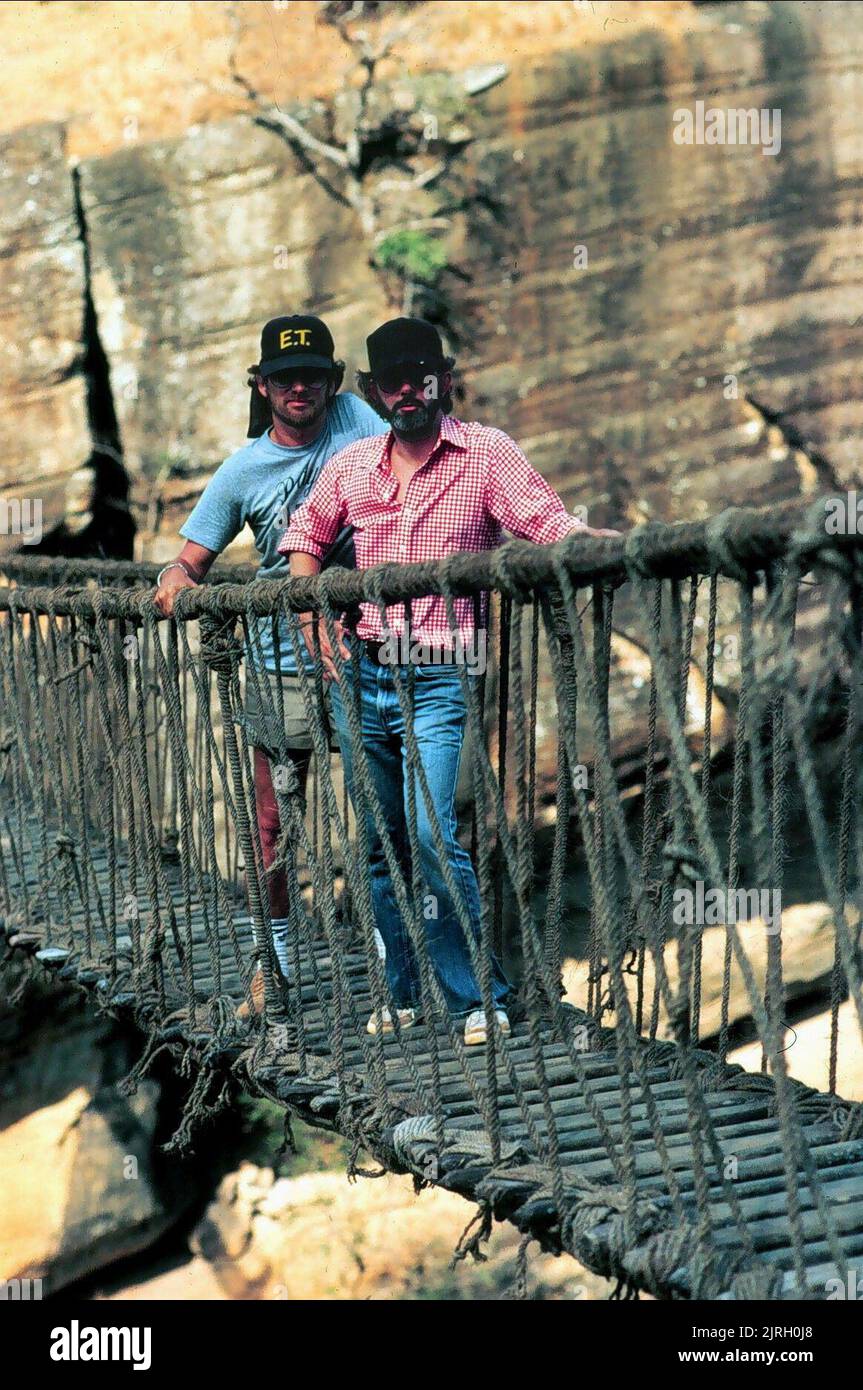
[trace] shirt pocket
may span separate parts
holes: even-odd
[[[398,523],[398,512],[394,510],[383,511],[378,507],[360,505],[350,518],[351,522],[357,533],[371,535],[382,535],[388,527],[395,527]]]

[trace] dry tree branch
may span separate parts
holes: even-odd
[[[382,180],[377,184],[378,192],[415,191],[431,184],[446,171],[446,164],[440,160],[437,164],[409,179],[388,179]]]
[[[360,90],[363,97],[374,83],[376,66],[392,51],[394,46],[418,27],[417,21],[408,18],[397,24],[386,34],[380,35],[377,42],[373,42],[367,30],[351,30],[350,25],[357,19],[366,17],[366,5],[359,0],[347,11],[337,10],[326,0],[319,7],[319,19],[337,30],[343,41],[353,53],[357,65],[365,69],[365,79]]]
[[[317,139],[296,118],[281,110],[276,101],[268,102],[239,68],[238,57],[239,48],[248,25],[236,12],[236,5],[230,4],[226,8],[235,31],[228,56],[228,68],[231,78],[243,91],[247,98],[269,122],[276,124],[306,149],[346,169],[351,168],[351,160],[346,150]]]
[[[374,238],[380,226],[374,200],[364,189],[361,172],[363,157],[363,123],[367,114],[377,66],[401,40],[417,28],[417,20],[407,19],[373,42],[367,30],[351,29],[352,24],[369,13],[363,0],[357,0],[346,10],[325,0],[319,6],[319,20],[335,28],[354,58],[357,67],[364,70],[364,78],[357,90],[358,108],[353,128],[341,144],[334,144],[315,137],[298,118],[281,109],[276,100],[267,100],[240,68],[239,50],[249,26],[235,4],[226,4],[225,9],[233,30],[227,61],[229,77],[256,110],[259,122],[284,133],[285,137],[320,162],[327,161],[346,172],[343,196],[356,212],[366,235]],[[445,161],[404,181],[391,181],[388,185],[392,191],[414,191],[429,186],[446,171]]]

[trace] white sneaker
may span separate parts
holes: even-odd
[[[416,1023],[416,1010],[412,1008],[397,1009],[398,1022],[401,1028],[409,1028]],[[394,1027],[391,1012],[387,1007],[381,1011],[383,1021],[382,1032],[389,1033],[394,1032]],[[376,1035],[378,1031],[378,1012],[373,1012],[367,1023],[367,1032],[372,1035]]]
[[[478,1045],[486,1043],[488,1030],[486,1013],[482,1010],[475,1010],[468,1015],[465,1021],[464,1041],[466,1046]],[[506,1012],[502,1009],[495,1009],[495,1017],[504,1036],[508,1037],[511,1033],[511,1026]]]

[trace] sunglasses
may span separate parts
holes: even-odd
[[[398,391],[405,383],[415,390],[422,391],[425,387],[429,377],[438,375],[427,366],[416,364],[407,364],[383,370],[375,377],[375,382],[380,389],[389,394]]]
[[[281,388],[287,388],[297,383],[309,388],[321,389],[329,380],[329,372],[323,368],[299,368],[287,369],[269,374],[265,380]]]

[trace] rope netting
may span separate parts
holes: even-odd
[[[201,1065],[178,1142],[228,1094],[207,1102],[216,1068],[233,1068],[279,1099],[315,1094],[313,1109],[364,1149],[423,1180],[447,1180],[479,1201],[486,1226],[527,1183],[524,1228],[648,1289],[689,1293],[813,1291],[826,1268],[844,1275],[863,1251],[861,1109],[836,1095],[843,1050],[863,1034],[858,888],[863,882],[863,829],[860,822],[861,553],[855,538],[827,535],[822,504],[728,511],[706,523],[641,526],[620,541],[572,538],[547,548],[513,541],[493,552],[356,572],[333,569],[314,579],[218,583],[180,593],[172,621],[159,619],[139,568],[9,559],[0,596],[0,896],[6,937],[92,988],[107,1008],[130,1005],[149,1034],[141,1071],[161,1046],[191,1048]],[[459,778],[460,840],[469,851],[479,890],[478,909],[453,856],[446,817],[430,786],[428,741],[413,719],[423,670],[409,660],[388,669],[404,763],[402,818],[394,824],[362,728],[359,643],[342,656],[336,624],[377,610],[384,631],[409,626],[412,602],[431,594],[443,596],[455,648],[465,599],[491,599],[483,668],[458,663],[466,731]],[[789,1077],[785,937],[789,903],[822,900],[829,964],[818,972],[830,1018],[819,1095]],[[251,694],[270,728],[284,728],[279,683],[263,677],[262,623],[290,640],[313,750],[305,785],[287,743],[267,749],[281,831],[267,863],[256,810]],[[434,861],[464,940],[490,1030],[485,1048],[468,1047],[433,959],[426,865]],[[368,865],[374,852],[384,867],[417,975],[419,1025],[402,1027],[383,959]],[[332,743],[320,637],[307,663],[298,613],[320,613],[334,653],[350,741],[352,798]],[[288,967],[278,961],[268,885],[282,874],[289,906]],[[728,1066],[743,1020],[761,1047],[758,1071]],[[264,1011],[251,1026],[236,1016],[258,967],[264,976]],[[509,1038],[494,1013],[496,961],[511,981]]]

